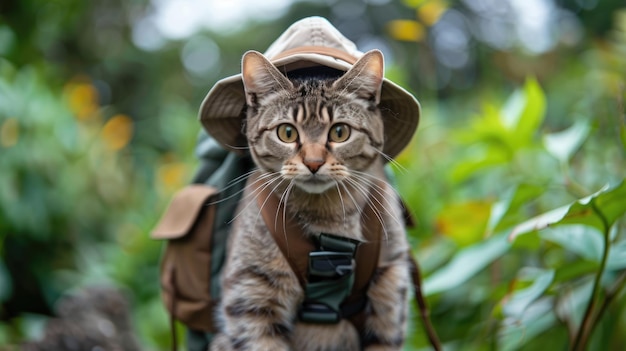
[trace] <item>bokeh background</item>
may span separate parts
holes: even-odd
[[[327,18],[364,51],[376,47],[386,54],[386,76],[413,92],[423,105],[422,121],[412,143],[396,160],[397,185],[419,224],[409,235],[425,277],[424,290],[431,308],[431,318],[447,350],[565,349],[587,345],[594,350],[626,350],[626,302],[624,298],[626,259],[626,191],[622,185],[626,172],[626,5],[623,0],[232,0],[0,0],[0,345],[14,345],[39,338],[59,296],[89,286],[114,286],[128,294],[134,330],[145,350],[163,350],[169,347],[168,319],[159,298],[157,273],[162,243],[149,239],[149,233],[174,192],[190,182],[197,164],[194,148],[200,128],[196,115],[201,101],[216,80],[239,72],[240,57],[248,48],[262,51],[295,20],[315,14]],[[428,348],[428,342],[415,315],[406,350]],[[577,337],[584,328],[589,337]]]

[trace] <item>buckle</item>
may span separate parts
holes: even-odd
[[[341,318],[339,313],[333,310],[329,307],[323,304],[310,302],[304,302],[301,306],[299,313],[299,319],[304,322],[309,323],[333,324],[338,323]]]
[[[339,278],[354,272],[355,267],[355,263],[351,253],[327,251],[314,251],[309,253],[309,278],[321,278],[325,279],[332,278]]]

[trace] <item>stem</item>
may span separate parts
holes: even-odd
[[[593,318],[593,314],[597,296],[600,289],[601,279],[605,269],[610,247],[610,226],[607,220],[601,211],[598,209],[593,200],[591,200],[590,204],[592,208],[602,221],[604,229],[604,245],[602,258],[600,267],[595,277],[593,288],[586,310],[575,339],[572,350],[577,351],[583,351],[586,347],[594,325],[598,320],[598,318]]]
[[[591,333],[593,330],[593,326],[597,325],[602,316],[616,296],[618,296],[623,288],[626,286],[626,273],[623,273],[617,280],[613,286],[606,294],[605,298],[596,315],[592,324],[592,328]]]
[[[418,307],[423,324],[429,340],[434,350],[438,351],[442,350],[440,342],[437,334],[431,322],[429,317],[430,313],[421,289],[421,275],[419,267],[416,260],[411,256],[412,273],[412,277],[415,291],[415,296]]]

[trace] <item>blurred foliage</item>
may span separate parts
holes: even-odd
[[[626,304],[623,287],[626,283],[625,163],[626,149],[626,10],[622,1],[528,1],[528,16],[546,27],[540,36],[520,16],[520,2],[418,0],[293,2],[281,15],[270,20],[247,20],[243,26],[227,31],[204,29],[182,39],[169,39],[153,27],[139,31],[163,2],[108,0],[2,0],[0,8],[0,346],[40,337],[41,325],[62,293],[88,285],[112,285],[122,288],[131,297],[135,326],[146,349],[163,350],[169,345],[168,320],[159,299],[157,273],[161,244],[147,237],[172,193],[190,181],[196,165],[194,146],[200,126],[195,115],[203,97],[217,79],[237,73],[241,54],[248,49],[264,50],[293,20],[310,15],[324,15],[364,50],[379,46],[387,56],[387,76],[417,94],[423,108],[422,123],[411,145],[397,159],[398,186],[420,224],[409,234],[425,274],[424,289],[431,307],[431,317],[447,350],[531,350],[541,348],[617,350],[626,348]],[[416,317],[407,349],[425,348],[429,345]],[[152,47],[138,33],[154,35]]]

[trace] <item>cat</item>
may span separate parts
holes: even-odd
[[[297,312],[304,298],[304,292],[296,276],[265,225],[256,198],[260,193],[247,186],[230,234],[229,254],[222,277],[222,300],[218,310],[217,320],[221,327],[209,350],[313,351],[338,350],[400,350],[403,346],[407,327],[409,276],[408,249],[400,201],[390,185],[384,182],[383,121],[378,107],[383,77],[383,57],[381,51],[373,50],[363,55],[346,74],[332,69],[310,68],[284,75],[260,53],[252,51],[245,54],[242,63],[242,73],[247,105],[245,131],[251,155],[257,168],[256,186],[269,188],[279,198],[287,216],[293,216],[302,225],[305,234],[313,237],[322,233],[335,233],[350,239],[363,240],[360,217],[364,208],[376,205],[369,194],[376,191],[381,199],[377,216],[384,229],[378,265],[367,294],[368,302],[364,331],[358,331],[347,319],[335,324],[314,324],[299,322]]]

